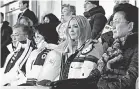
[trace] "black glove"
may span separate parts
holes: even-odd
[[[50,86],[51,82],[50,80],[43,80],[35,82],[39,85],[44,86]]]

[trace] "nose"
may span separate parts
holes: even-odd
[[[70,32],[74,32],[74,30],[72,26],[71,26],[70,30],[69,28]]]

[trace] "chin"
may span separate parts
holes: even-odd
[[[75,37],[71,37],[72,40],[75,40],[77,38]]]

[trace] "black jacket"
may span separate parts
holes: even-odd
[[[23,16],[27,17],[33,22],[33,26],[34,25],[38,23],[38,20],[33,11],[32,11],[28,9],[23,13],[22,17]],[[21,15],[21,12],[18,16],[18,19]]]
[[[99,37],[101,33],[103,28],[104,28],[105,24],[106,24],[107,20],[105,16],[105,12],[102,6],[98,6],[98,7],[93,8],[87,12],[84,12],[84,16],[89,20],[91,26],[92,32],[92,39],[98,38],[98,35]]]
[[[9,53],[8,48],[7,50],[7,45],[10,44],[11,40],[10,34],[11,36],[12,32],[12,28],[9,26],[9,22],[5,21],[4,21],[2,26],[1,29],[1,62],[2,68],[5,62],[5,60],[7,56]]]

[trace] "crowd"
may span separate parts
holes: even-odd
[[[0,82],[0,86],[44,86],[49,87],[53,89],[135,89],[138,76],[138,8],[132,5],[127,2],[118,2],[113,9],[113,13],[108,20],[105,16],[105,11],[98,1],[90,0],[85,0],[84,7],[85,9],[84,16],[76,15],[76,10],[74,6],[67,4],[62,5],[62,10],[61,21],[52,13],[47,14],[42,18],[43,22],[39,23],[37,18],[33,11],[29,10],[29,1],[20,0],[19,4],[21,12],[18,16],[17,22],[12,28],[7,21],[3,21],[4,15],[2,12],[0,17],[1,19],[0,25],[1,29],[1,63],[0,74],[1,78]]]

